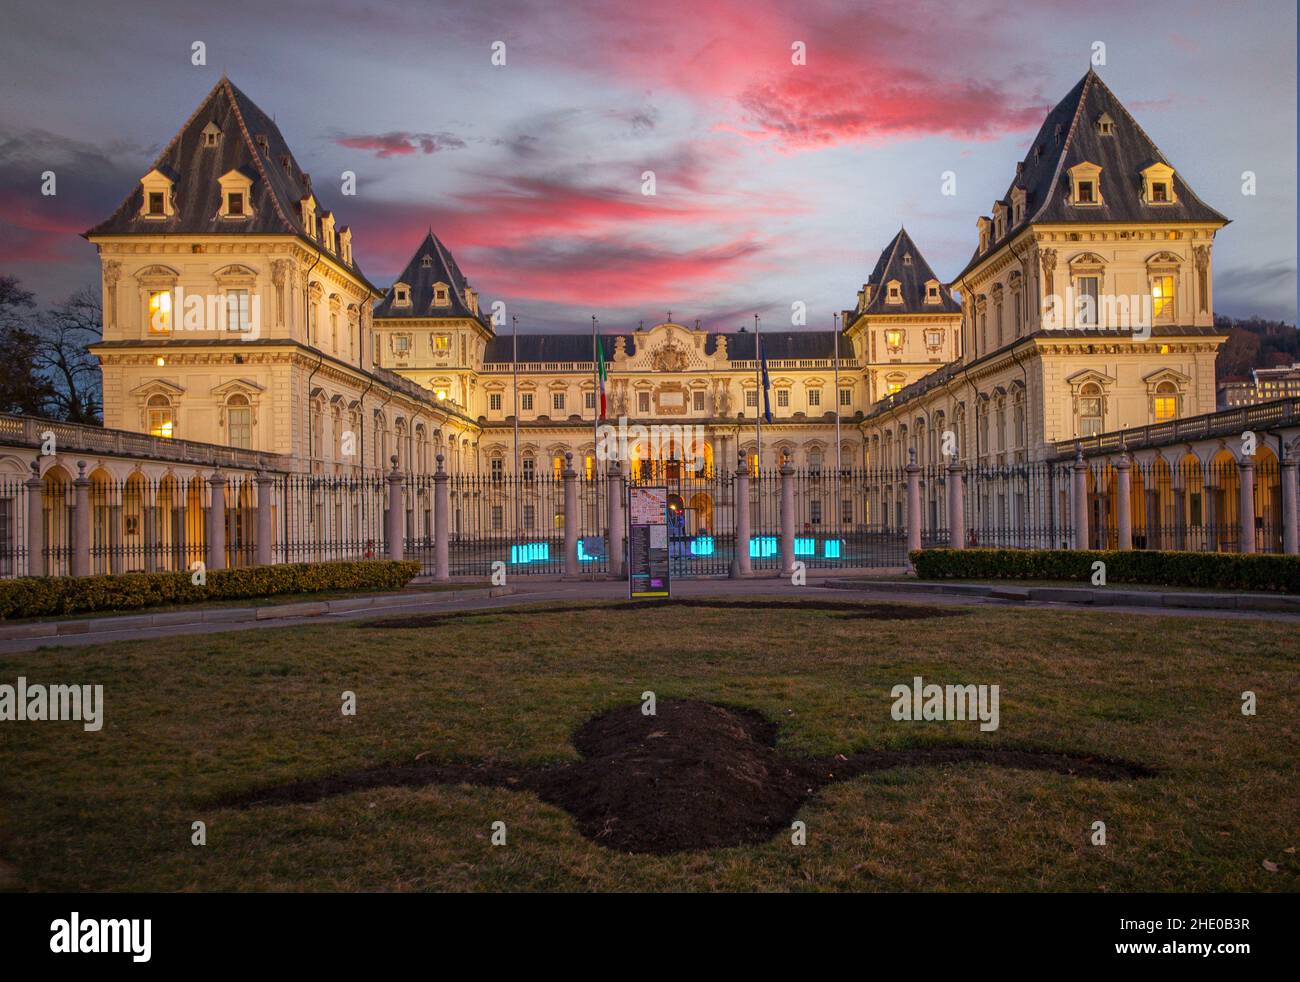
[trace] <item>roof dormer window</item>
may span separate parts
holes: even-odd
[[[219,142],[221,134],[221,129],[213,122],[209,122],[201,132],[201,142],[203,147],[208,148],[212,148],[217,146]]]
[[[438,306],[446,306],[450,305],[449,289],[447,284],[439,283],[434,285],[433,292],[433,305]]]
[[[1142,171],[1143,183],[1143,200],[1146,205],[1164,205],[1176,203],[1176,196],[1173,183],[1174,173],[1173,169],[1166,164],[1156,163],[1149,166]]]
[[[175,214],[174,203],[174,183],[171,174],[156,168],[141,178],[142,198],[140,216],[147,219],[160,220],[171,217]]]
[[[241,169],[234,169],[223,175],[219,180],[221,191],[221,207],[218,215],[224,219],[243,219],[251,217],[253,213],[251,199],[252,179]]]
[[[901,304],[903,299],[901,293],[901,283],[895,279],[888,282],[886,290],[886,302],[893,304]]]
[[[1095,120],[1095,128],[1099,135],[1109,136],[1114,134],[1114,120],[1108,113],[1104,112]]]
[[[983,216],[978,219],[977,224],[979,239],[979,252],[981,255],[988,251],[990,240],[991,223],[988,218]]]
[[[908,266],[912,265],[913,259],[911,253],[905,253],[903,257],[903,263]]]
[[[1085,161],[1069,169],[1071,185],[1071,204],[1078,206],[1098,206],[1104,203],[1100,187],[1101,166]]]
[[[941,299],[939,284],[936,280],[931,280],[926,282],[926,296],[925,298],[927,303],[939,303]]]
[[[430,256],[426,255],[421,259],[421,264],[422,268],[431,268],[433,264]]]
[[[256,134],[255,141],[258,147],[264,154],[269,153],[269,143],[265,134]]]

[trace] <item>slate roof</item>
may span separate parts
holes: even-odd
[[[518,339],[518,361],[523,362],[563,362],[582,361],[591,362],[593,358],[593,342],[591,333],[559,334],[519,334]],[[495,336],[487,345],[484,357],[484,363],[511,363],[514,340],[510,334]],[[602,345],[606,361],[612,361],[616,339],[621,336],[625,339],[628,356],[635,354],[635,339],[630,335],[618,335],[602,334]]]
[[[959,313],[961,309],[941,280],[936,276],[905,229],[901,229],[882,252],[867,282],[874,288],[872,297],[860,314],[934,313]],[[902,303],[886,303],[886,284],[892,280],[899,280]],[[940,303],[925,303],[926,283],[932,279],[939,283]]]
[[[1230,220],[1203,202],[1190,188],[1175,167],[1174,183],[1175,204],[1146,204],[1142,199],[1142,171],[1155,162],[1173,166],[1094,70],[1090,70],[1045,118],[1002,201],[1010,208],[1013,192],[1018,186],[1026,192],[1025,212],[1019,225],[1009,224],[1001,239],[990,238],[989,249],[982,254],[977,250],[958,279],[1029,223],[1168,222],[1198,221],[1224,223]],[[1079,207],[1069,204],[1069,169],[1085,161],[1101,166],[1100,189],[1103,205]],[[1095,123],[1105,113],[1113,121],[1113,134],[1102,134]]]
[[[131,234],[183,234],[210,235],[287,234],[297,236],[316,250],[323,246],[302,224],[299,202],[313,191],[274,121],[224,75],[161,153],[152,167],[170,176],[175,184],[175,215],[164,219],[140,217],[144,191],[138,183],[110,217],[86,232],[84,236]],[[220,219],[221,194],[220,177],[237,169],[253,180],[249,197],[253,215],[241,220]],[[211,122],[221,131],[216,147],[204,146],[203,131]],[[329,210],[316,194],[318,216]],[[349,269],[366,280],[354,259]],[[340,255],[332,257],[342,265]]]
[[[412,318],[449,317],[474,319],[491,331],[489,323],[481,311],[475,315],[467,305],[465,292],[469,285],[451,253],[430,230],[413,255],[409,263],[375,308],[374,313],[375,318]],[[449,284],[449,305],[435,306],[433,286],[438,283]],[[406,284],[410,289],[410,305],[395,306],[395,286],[398,282]],[[427,257],[429,265],[424,265]]]
[[[833,331],[807,331],[795,332],[761,331],[762,349],[768,360],[789,359],[817,359],[834,357],[835,340]],[[734,360],[753,360],[755,356],[755,333],[747,331],[725,334],[728,359]],[[706,339],[705,354],[712,354],[716,350],[719,334],[712,334]],[[846,341],[840,344],[841,357],[852,357],[852,344]]]

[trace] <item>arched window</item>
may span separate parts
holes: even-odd
[[[1088,436],[1102,433],[1104,421],[1104,400],[1102,390],[1099,384],[1094,382],[1085,384],[1081,387],[1078,399],[1077,412],[1079,423],[1079,435]]]
[[[241,394],[232,394],[227,401],[226,407],[229,445],[235,448],[252,449],[252,410],[247,397]]]
[[[808,457],[809,471],[814,474],[820,473],[823,463],[823,454],[821,449],[814,447],[809,452]]]
[[[1162,381],[1156,387],[1154,398],[1154,419],[1157,423],[1173,420],[1178,417],[1178,395],[1176,385],[1171,381]]]
[[[149,434],[154,437],[173,438],[175,434],[175,419],[174,410],[168,397],[162,394],[155,394],[148,399],[147,406],[147,421]]]

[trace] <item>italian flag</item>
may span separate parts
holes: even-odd
[[[597,335],[596,348],[599,387],[599,418],[604,418],[606,414],[606,379],[607,375],[605,359],[603,351],[603,342],[601,337]]]

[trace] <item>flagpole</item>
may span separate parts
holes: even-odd
[[[519,423],[518,357],[517,344],[517,316],[512,315],[512,361],[514,416],[514,446],[513,479],[515,487],[515,497],[516,511],[513,518],[517,530],[521,521],[520,514]]]
[[[836,428],[836,462],[837,482],[841,467],[841,417],[839,389],[839,317],[838,313],[833,313],[834,331],[834,372]]]
[[[761,471],[761,441],[762,393],[760,336],[761,332],[759,314],[754,313],[755,329],[755,340],[756,404],[755,402],[756,416],[755,422],[756,430],[756,471]]]
[[[599,377],[600,365],[600,356],[597,340],[597,318],[592,314],[593,372],[593,443],[591,484],[595,498],[594,507],[595,529],[600,532],[600,506],[598,458],[600,407]],[[593,563],[592,571],[594,580],[596,576],[596,568]],[[585,459],[582,470],[585,476]]]

